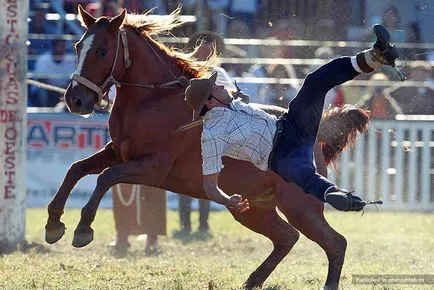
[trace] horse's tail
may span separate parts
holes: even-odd
[[[370,119],[369,115],[371,111],[364,109],[358,108],[352,105],[345,105],[341,107],[335,107],[327,110],[323,115],[318,134],[318,141],[320,142],[326,163],[328,165],[336,160],[342,151],[348,146],[354,145],[357,135],[363,133],[367,130]]]

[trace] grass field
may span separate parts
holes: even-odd
[[[227,212],[211,213],[210,222],[213,236],[205,237],[194,232],[188,237],[180,237],[175,233],[179,226],[176,212],[168,212],[168,236],[160,238],[161,253],[155,256],[146,256],[144,252],[144,242],[130,236],[132,245],[127,255],[122,257],[112,252],[107,245],[115,236],[112,212],[108,210],[100,210],[94,223],[95,239],[89,246],[77,250],[71,246],[72,235],[79,218],[79,210],[67,210],[64,218],[67,228],[67,233],[57,244],[51,245],[45,244],[43,240],[46,215],[45,209],[28,209],[27,214],[27,225],[26,236],[28,243],[33,243],[33,247],[0,257],[0,289],[183,289],[241,289],[241,285],[249,275],[271,251],[272,245],[267,239],[244,228],[234,221]],[[434,289],[434,285],[405,285],[401,284],[365,285],[356,285],[352,283],[352,274],[370,275],[399,274],[427,274],[434,275],[434,213],[422,214],[367,212],[362,216],[358,213],[342,213],[330,211],[326,214],[330,223],[348,239],[348,248],[341,281],[341,289]],[[327,268],[327,261],[324,252],[315,244],[302,236],[291,253],[287,256],[265,283],[264,289],[321,289],[325,280]],[[197,216],[193,215],[192,220],[197,222]]]

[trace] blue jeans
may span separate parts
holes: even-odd
[[[336,185],[323,176],[317,173],[314,161],[314,147],[323,110],[326,93],[332,88],[356,77],[359,73],[354,70],[349,57],[342,57],[333,60],[307,75],[302,87],[295,98],[291,101],[288,107],[288,112],[283,115],[277,122],[277,130],[274,141],[273,153],[270,156],[270,168],[277,173],[287,181],[294,182],[302,188],[307,193],[309,193],[324,201],[324,194],[326,190]]]

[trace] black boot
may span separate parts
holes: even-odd
[[[352,195],[351,193],[345,190],[341,189],[337,189],[331,192],[330,192],[325,195],[326,202],[327,202],[336,209],[342,211],[360,211],[368,204],[382,204],[382,201],[372,201],[367,202],[362,200],[360,197]]]
[[[384,65],[389,65],[395,68],[395,62],[399,55],[399,51],[395,46],[390,43],[390,34],[384,26],[378,24],[374,26],[374,31],[376,35],[377,39],[372,48],[364,51],[357,54],[356,58],[357,64],[362,71],[366,73],[370,73],[375,69]]]
[[[373,29],[376,35],[377,39],[373,46],[373,54],[376,59],[383,64],[389,65],[394,67],[396,59],[399,57],[399,51],[395,46],[390,43],[390,34],[384,26],[380,24],[376,24]]]

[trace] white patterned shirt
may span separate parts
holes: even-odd
[[[267,113],[262,110],[244,103],[239,100],[233,100],[230,104],[230,108],[222,107],[214,107],[205,114],[202,136],[202,158],[203,162],[202,166],[203,176],[220,172],[223,168],[222,157],[227,156],[236,159],[250,162],[260,169],[264,171],[268,169],[268,158],[273,146],[273,140],[276,130],[276,117]]]

